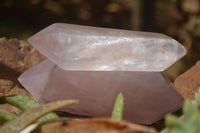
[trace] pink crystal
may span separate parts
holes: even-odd
[[[66,71],[60,68],[52,63],[48,60],[46,60],[22,74],[18,79],[21,83],[34,97],[38,99],[43,103],[66,99],[77,99],[81,102],[76,105],[70,106],[63,110],[71,113],[76,114],[99,117],[110,117],[115,100],[119,92],[123,93],[125,97],[125,102],[124,119],[135,123],[146,124],[151,124],[163,118],[166,114],[174,111],[180,108],[183,102],[183,98],[178,94],[166,79],[161,72],[136,72],[114,71]]]
[[[121,92],[125,95],[125,102],[124,119],[132,122],[144,124],[151,124],[156,121],[162,119],[166,114],[174,111],[181,107],[183,99],[175,90],[161,72],[171,65],[183,56],[186,52],[183,46],[175,40],[162,34],[112,29],[101,28],[58,23],[49,26],[29,39],[29,43],[49,59],[41,63],[22,74],[19,78],[19,80],[24,87],[37,99],[42,103],[43,103],[66,99],[77,99],[81,102],[79,104],[70,106],[63,110],[76,114],[98,117],[110,117],[116,97]]]
[[[29,41],[37,50],[43,54],[50,60],[60,67],[65,70],[88,71],[163,71],[183,56],[186,52],[183,46],[175,40],[165,35],[157,33],[142,32],[113,29],[102,28],[67,24],[56,23],[47,27],[30,38]]]

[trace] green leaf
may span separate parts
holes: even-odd
[[[166,120],[165,118],[165,123],[168,128],[171,129],[175,127],[182,128],[184,129],[184,123],[183,122],[179,120],[179,118],[173,115],[169,115],[171,114],[167,115]]]
[[[7,103],[16,107],[23,111],[30,109],[34,107],[40,106],[40,104],[29,97],[28,96],[20,95],[12,95],[10,96],[0,97],[0,103]]]
[[[200,87],[197,94],[196,92],[195,95],[195,101],[198,103],[200,103]]]
[[[198,112],[198,108],[197,108],[196,104],[195,104],[191,101],[190,100],[186,100],[183,107],[183,111],[186,121],[190,119],[192,116],[194,114]]]
[[[0,122],[1,124],[6,123],[6,122],[11,120],[17,117],[16,116],[16,115],[13,114],[5,110],[1,109],[0,110]]]
[[[23,111],[25,111],[32,108],[40,106],[40,104],[29,97],[28,96],[20,95],[14,95],[10,96],[0,97],[0,103],[7,103],[16,107]],[[58,117],[55,113],[52,113],[48,114],[37,121],[42,121],[44,120],[58,118]]]
[[[161,133],[200,133],[200,110],[198,102],[199,104],[200,102],[200,88],[199,90],[195,95],[195,100],[187,100],[184,102],[183,109],[183,114],[181,118],[178,118],[172,115],[167,116],[165,120],[165,124],[169,130],[165,130]]]
[[[78,102],[75,100],[63,100],[65,101],[60,101],[47,104],[43,105],[42,105],[38,107],[33,108],[26,111],[18,117],[4,124],[0,129],[0,133],[17,133],[24,128],[34,122],[42,116],[49,113],[50,112],[57,110],[64,107]]]
[[[119,93],[119,94],[116,100],[112,113],[112,119],[117,120],[122,120],[123,118],[124,103],[124,97],[122,93]]]
[[[200,111],[196,103],[193,102],[189,100],[186,100],[183,106],[183,115],[184,116],[180,117],[184,119],[176,118],[178,117],[172,115],[168,115],[165,120],[165,123],[168,129],[169,129],[167,133],[199,133],[200,131]]]

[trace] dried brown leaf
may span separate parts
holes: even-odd
[[[57,122],[46,124],[42,126],[33,133],[37,133],[78,133],[109,133],[107,132],[112,133],[156,133],[156,131],[152,128],[147,127],[135,124],[130,123],[125,121],[118,121],[110,119],[102,118],[94,118],[90,119],[72,120],[65,122]]]

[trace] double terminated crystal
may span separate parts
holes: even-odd
[[[32,68],[20,76],[19,80],[28,91],[41,102],[49,102],[66,99],[78,99],[80,103],[67,108],[64,110],[72,113],[91,116],[97,116],[101,117],[106,116],[110,116],[112,111],[113,105],[118,93],[122,92],[125,97],[124,119],[134,122],[144,124],[150,124],[164,117],[165,114],[175,111],[182,105],[183,99],[173,88],[160,71],[162,71],[175,62],[185,54],[185,49],[176,41],[164,35],[155,33],[137,32],[121,30],[110,29],[64,24],[53,24],[30,38],[29,41],[36,49],[45,55],[49,59]]]
[[[53,24],[35,35],[29,39],[29,42],[39,51],[47,57],[56,64],[65,70],[88,71],[162,71],[164,70],[175,62],[181,57],[185,54],[185,50],[178,42],[162,34],[142,32],[137,32],[122,30],[99,28],[94,27],[80,26],[68,24]]]

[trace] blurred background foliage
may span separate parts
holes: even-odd
[[[135,30],[155,32],[158,32],[166,34],[176,39],[185,46],[188,52],[186,56],[170,68],[165,73],[173,80],[178,75],[193,65],[200,57],[200,0],[153,0],[149,1],[145,0],[0,0],[0,37],[13,38],[21,39],[26,41],[28,37],[29,37],[40,30],[53,23],[58,22],[78,24],[101,27]]]

